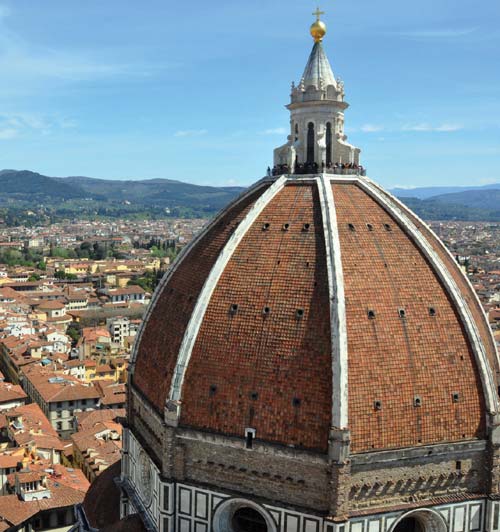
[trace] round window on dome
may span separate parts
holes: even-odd
[[[425,532],[425,528],[421,522],[421,521],[413,517],[409,517],[400,521],[395,528],[393,532]]]
[[[234,532],[268,532],[268,528],[266,520],[262,514],[254,508],[248,507],[241,507],[235,511],[232,517],[231,523]]]

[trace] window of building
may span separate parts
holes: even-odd
[[[65,525],[66,518],[65,513],[66,512],[61,511],[57,513],[57,525],[61,527]]]
[[[308,125],[307,140],[307,164],[314,164],[315,154],[315,132],[314,125],[311,121]]]
[[[242,507],[235,511],[232,518],[232,527],[235,532],[268,532],[268,527],[265,519],[262,514],[253,508],[249,507]]]
[[[394,532],[426,532],[420,521],[413,517],[409,517],[404,519],[403,519],[398,523],[394,529]]]
[[[253,447],[253,441],[255,437],[256,432],[255,429],[249,428],[248,427],[245,431],[245,445],[246,449],[252,449]]]
[[[329,121],[326,125],[326,164],[331,166],[332,162],[332,126],[330,122]]]

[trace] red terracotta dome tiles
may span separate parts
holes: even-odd
[[[432,231],[423,223],[419,219],[412,211],[408,210],[406,213],[418,229],[433,246],[434,250],[445,265],[459,288],[462,296],[467,303],[470,309],[484,345],[489,362],[496,379],[497,385],[500,384],[500,369],[496,352],[496,347],[493,340],[490,327],[485,316],[482,308],[476,296],[472,287],[467,281],[455,260],[451,257],[442,244]],[[393,201],[385,191],[382,191],[387,197],[389,201]]]
[[[169,393],[173,372],[177,359],[178,352],[188,323],[200,292],[207,277],[221,251],[237,226],[257,199],[268,187],[263,186],[235,205],[222,215],[220,219],[198,242],[180,264],[159,296],[144,329],[138,350],[134,374],[133,383],[158,411],[162,413]]]
[[[386,211],[357,186],[352,184],[339,184],[333,186],[339,229],[345,285],[349,362],[349,419],[353,452],[413,446],[480,437],[484,436],[484,403],[481,384],[473,354],[454,306],[431,266],[412,241]],[[375,410],[374,401],[381,401],[381,410]],[[459,401],[454,403],[451,395],[457,391]],[[376,312],[373,319],[368,318],[368,309]],[[416,398],[421,398],[421,406],[413,406]],[[435,308],[436,316],[430,316],[429,307]],[[405,310],[405,318],[400,317],[399,309]]]
[[[257,439],[326,451],[331,417],[331,353],[327,278],[322,220],[316,185],[288,184],[266,207],[240,243],[222,275],[213,294],[195,344],[184,383],[181,416],[181,425],[243,437],[246,427],[255,428]],[[229,307],[238,304],[238,310],[232,314]],[[268,230],[262,231],[265,223],[270,224]],[[270,309],[268,315],[263,314],[266,306]],[[309,230],[304,230],[304,224],[310,224]]]

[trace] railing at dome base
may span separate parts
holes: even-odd
[[[363,166],[345,165],[320,166],[316,164],[308,164],[304,165],[300,164],[295,166],[294,170],[292,172],[288,165],[279,165],[272,168],[273,169],[268,168],[267,174],[270,176],[276,176],[285,174],[296,175],[303,175],[324,173],[327,174],[351,176],[366,176],[366,170]]]

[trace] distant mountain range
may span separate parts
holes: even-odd
[[[445,186],[427,187],[405,188],[395,188],[390,190],[391,193],[401,198],[404,197],[409,197],[421,199],[427,199],[438,196],[464,192],[472,190],[477,191],[483,191],[491,189],[500,189],[500,181],[499,183],[477,186]]]
[[[168,214],[175,216],[197,216],[210,217],[245,189],[241,187],[220,187],[200,186],[167,179],[133,180],[112,180],[83,177],[58,178],[45,176],[31,171],[0,170],[0,207],[3,217],[8,213],[21,213],[27,210],[36,214],[45,215],[51,219],[76,216],[129,216],[156,217]],[[500,221],[500,183],[477,187],[426,187],[410,189],[395,188],[389,191],[399,197],[422,218],[429,220],[445,220]]]
[[[146,212],[158,215],[168,213],[179,216],[211,216],[244,190],[242,187],[220,187],[200,186],[167,179],[133,180],[112,180],[78,177],[55,178],[28,171],[2,170],[0,174],[0,207],[16,206],[34,209],[38,207],[52,213],[69,215],[72,211],[88,214],[116,216]]]
[[[426,187],[411,189],[405,189],[397,188],[390,191],[397,196],[421,217],[427,220],[453,220],[476,221],[500,221],[500,183],[482,186],[460,187]]]

